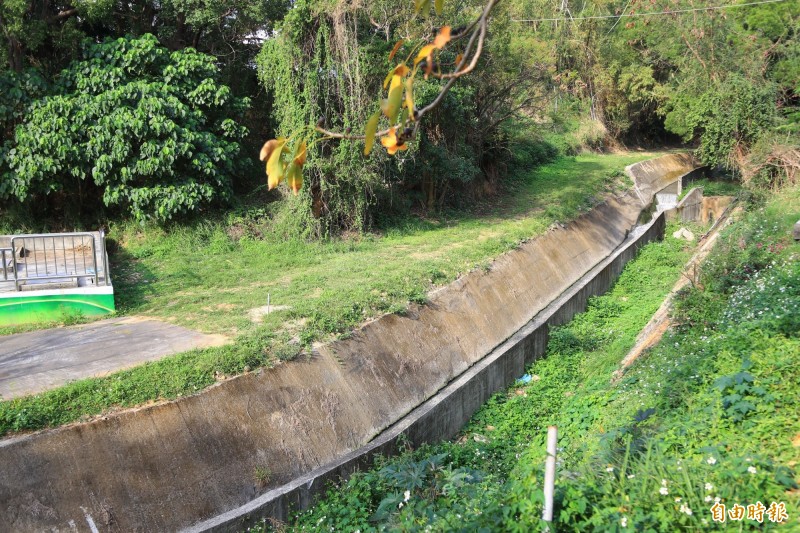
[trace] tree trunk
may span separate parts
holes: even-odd
[[[24,53],[22,43],[13,35],[9,33],[6,23],[1,14],[0,16],[0,28],[5,36],[7,41],[8,51],[8,60],[10,69],[16,72],[20,72],[23,67]]]

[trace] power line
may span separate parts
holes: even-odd
[[[617,19],[621,18],[678,14],[683,13],[726,9],[767,4],[780,3],[787,0],[763,0],[759,1],[739,4],[712,6],[697,8],[652,12],[640,13],[624,13],[617,15],[603,15],[576,17],[561,17],[549,18],[527,19],[512,19],[512,22],[535,22],[558,21],[592,20],[603,19]]]

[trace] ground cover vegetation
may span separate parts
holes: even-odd
[[[637,335],[679,276],[690,251],[686,244],[668,235],[663,242],[648,244],[627,267],[609,294],[591,299],[587,312],[551,332],[546,357],[530,366],[524,379],[494,396],[472,419],[457,439],[378,460],[377,466],[328,491],[310,510],[297,513],[289,524],[278,524],[279,530],[442,531],[535,531],[541,528],[546,427],[553,424],[560,428],[554,522],[557,531],[638,531],[791,529],[799,513],[797,451],[800,441],[798,374],[800,282],[800,246],[791,240],[790,231],[800,209],[800,188],[794,187],[765,202],[753,198],[742,220],[724,230],[721,242],[705,263],[700,277],[677,295],[671,332],[620,376],[615,372]],[[714,521],[713,506],[723,515],[726,522]],[[259,530],[272,530],[276,524],[265,523]]]

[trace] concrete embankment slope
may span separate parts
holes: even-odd
[[[229,380],[193,397],[112,415],[92,422],[5,440],[0,445],[0,531],[82,530],[165,531],[183,528],[243,505],[265,492],[357,450],[457,379],[530,322],[533,317],[614,252],[625,239],[650,197],[647,192],[612,198],[564,228],[555,229],[494,261],[489,272],[475,271],[431,295],[429,305],[411,308],[405,316],[389,315],[363,326],[348,339],[323,346],[311,357]],[[581,308],[589,294],[580,294],[583,303],[571,298],[563,303],[572,312]],[[269,469],[270,481],[261,487],[255,469]],[[602,276],[616,274],[624,263],[616,264]],[[667,156],[663,165],[673,167],[675,156]],[[695,167],[687,162],[684,173]]]

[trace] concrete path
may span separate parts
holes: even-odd
[[[218,346],[227,342],[227,338],[220,335],[207,335],[156,320],[133,317],[125,317],[104,320],[81,326],[45,330],[0,337],[0,398],[5,400],[48,390],[74,380],[105,375],[115,371],[162,358],[168,355],[201,347]]]

